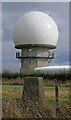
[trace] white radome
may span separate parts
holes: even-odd
[[[56,24],[52,18],[48,15],[42,12],[38,11],[31,11],[33,12],[29,12],[25,14],[21,17],[19,19],[16,24],[14,28],[14,36],[12,37],[14,37],[13,41],[14,39],[15,46],[24,45],[39,45],[37,46],[43,45],[48,47],[55,48],[58,40],[58,29]]]
[[[60,74],[70,74],[71,72],[71,66],[70,65],[67,65],[63,66],[52,66],[42,67],[38,67],[34,69],[34,72],[40,73],[41,75],[41,73],[49,75],[48,74],[56,75],[57,73],[57,75]]]

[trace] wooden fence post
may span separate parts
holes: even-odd
[[[58,80],[56,78],[55,83],[55,93],[56,105],[56,117],[58,115],[59,109],[59,89]]]

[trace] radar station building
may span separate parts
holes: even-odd
[[[16,54],[16,58],[21,59],[21,65],[20,72],[27,73],[31,73],[32,70],[37,67],[44,67],[49,65],[47,64],[51,61],[50,60],[54,58],[54,54],[53,49],[55,49],[57,44],[58,38],[58,29],[56,24],[54,20],[48,15],[42,12],[38,11],[33,11],[29,12],[20,17],[18,21],[16,23],[14,30],[14,40],[15,48],[20,49],[21,49],[21,52],[17,52]]]

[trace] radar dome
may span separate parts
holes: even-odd
[[[14,31],[14,40],[15,46],[16,48],[20,48],[26,45],[27,47],[27,45],[30,46],[46,46],[50,48],[56,48],[56,46],[58,39],[58,29],[56,24],[54,20],[48,15],[42,12],[38,11],[31,11],[33,12],[29,12],[20,17],[15,26]]]

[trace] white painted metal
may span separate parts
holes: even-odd
[[[67,74],[65,73],[71,74],[71,66],[67,65],[68,66],[53,66],[41,67],[35,68],[34,71],[35,72],[42,74],[45,74],[43,75],[48,74],[63,74],[61,73]]]
[[[25,14],[21,17],[20,18],[17,22],[14,29],[14,37],[13,35],[14,39],[13,38],[15,45],[19,45],[30,44],[34,45],[36,44],[41,45],[39,44],[44,45],[48,45],[46,46],[51,47],[52,45],[52,49],[54,46],[55,48],[58,40],[58,29],[56,24],[54,20],[48,15],[42,12],[38,11],[33,11]]]

